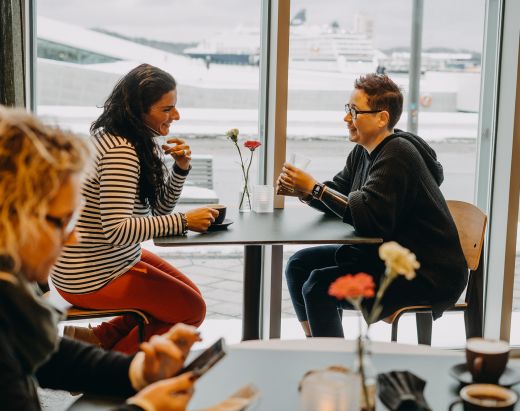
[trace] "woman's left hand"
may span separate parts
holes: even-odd
[[[192,153],[189,145],[185,143],[185,141],[179,138],[174,138],[167,140],[167,144],[175,144],[172,146],[166,145],[166,144],[162,145],[165,154],[170,154],[174,159],[176,163],[180,168],[184,170],[188,170],[189,168]]]
[[[298,192],[305,194],[310,194],[314,186],[317,182],[311,175],[300,169],[288,163],[285,163],[282,169],[279,179],[281,184],[287,188],[292,189]]]

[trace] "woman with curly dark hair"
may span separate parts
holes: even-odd
[[[139,308],[151,315],[152,319],[146,330],[146,338],[164,332],[173,324],[181,322],[196,326],[200,325],[205,315],[205,303],[198,288],[182,273],[162,259],[141,247],[140,242],[159,236],[185,234],[188,230],[205,232],[219,212],[209,208],[198,208],[185,213],[173,212],[190,169],[191,151],[189,145],[179,138],[168,139],[167,144],[160,146],[155,137],[168,135],[171,123],[178,120],[176,82],[171,75],[160,69],[143,63],[132,70],[119,81],[105,103],[102,114],[90,127],[97,154],[94,168],[83,185],[82,192],[85,203],[78,221],[79,243],[65,247],[52,272],[52,280],[61,295],[69,302],[77,306],[93,309]],[[122,316],[103,323],[94,328],[67,327],[65,333],[71,337],[96,343],[107,349],[129,352],[137,351],[137,327],[132,317]],[[171,170],[167,170],[161,159],[161,149],[175,160]]]

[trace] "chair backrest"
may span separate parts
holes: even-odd
[[[473,271],[477,269],[480,260],[484,238],[487,220],[487,216],[477,207],[467,202],[452,200],[448,200],[447,204],[458,231],[460,241],[467,263],[469,269]]]
[[[186,185],[205,188],[208,189],[213,190],[213,155],[199,154],[197,155],[192,155],[191,164],[192,168],[186,180]],[[171,168],[173,163],[173,158],[170,156],[165,156],[163,160],[168,168]]]
[[[208,155],[200,154],[198,155],[192,155],[192,159],[191,162],[192,168],[186,180],[186,184],[209,189],[213,190],[213,155]]]

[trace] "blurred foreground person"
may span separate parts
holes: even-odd
[[[119,410],[185,410],[192,395],[194,377],[190,372],[171,379],[180,369],[193,343],[200,339],[194,327],[179,324],[161,336],[155,336],[148,342],[141,345],[142,351],[133,356],[104,351],[98,347],[58,336],[57,323],[60,315],[39,294],[36,283],[46,283],[51,268],[64,245],[76,243],[75,223],[80,202],[80,189],[82,174],[88,162],[89,150],[83,141],[58,129],[46,127],[28,113],[0,107],[0,191],[2,198],[0,205],[0,401],[2,410],[40,410],[36,387],[37,383],[42,387],[87,393],[131,397]]]

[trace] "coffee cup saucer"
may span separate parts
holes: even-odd
[[[471,374],[467,368],[467,363],[460,363],[455,365],[450,368],[450,375],[460,382],[460,384],[463,385],[473,384],[474,382]],[[498,385],[508,388],[520,382],[520,370],[516,368],[506,367],[498,382]]]
[[[229,225],[233,224],[233,221],[230,219],[224,219],[224,221],[222,223],[218,224],[212,224],[208,227],[208,231],[216,231],[226,229]]]

